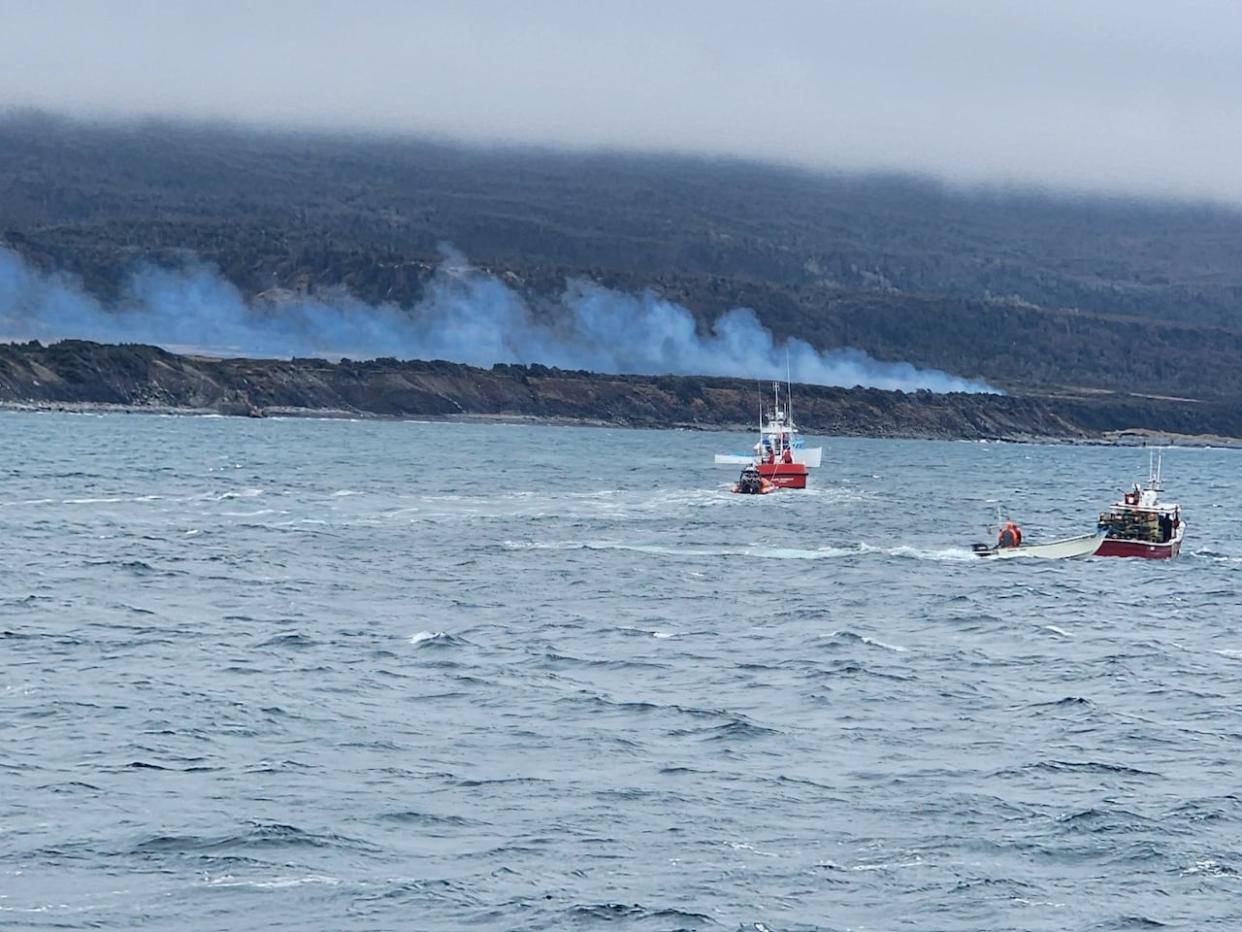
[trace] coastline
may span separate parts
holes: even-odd
[[[755,430],[754,423],[712,423],[671,421],[663,424],[646,423],[638,424],[595,418],[496,413],[420,414],[386,414],[357,410],[277,406],[257,412],[221,411],[215,408],[149,404],[126,404],[81,401],[73,402],[0,400],[0,411],[19,413],[59,413],[89,415],[138,415],[153,416],[267,419],[308,419],[367,421],[411,421],[447,423],[669,430],[746,433]],[[898,440],[935,440],[958,442],[1115,447],[1173,447],[1242,450],[1242,438],[1208,434],[1186,434],[1137,428],[1107,431],[1095,436],[1018,433],[983,437],[947,436],[941,433],[904,431],[878,433],[855,430],[824,432],[808,428],[803,431],[809,435]]]
[[[176,354],[154,346],[68,340],[49,345],[0,343],[0,406],[9,410],[219,416],[430,420],[751,432],[755,427],[762,390],[752,379],[655,375],[617,375],[530,365],[498,364],[487,369],[437,360],[367,360],[217,358]],[[1030,443],[1083,443],[1120,446],[1165,445],[1242,446],[1242,404],[1232,399],[1172,399],[1120,393],[1030,389],[1004,394],[889,390],[793,385],[794,413],[801,429],[808,435]]]

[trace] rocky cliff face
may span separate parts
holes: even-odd
[[[138,410],[203,410],[236,415],[339,413],[364,416],[421,417],[522,417],[641,427],[741,427],[755,423],[760,389],[750,380],[605,375],[532,366],[499,365],[487,370],[454,363],[383,359],[368,361],[217,359],[177,355],[152,346],[65,341],[54,344],[0,344],[0,403],[51,407],[88,404],[117,406]],[[798,385],[795,390],[796,415],[803,428],[814,433],[864,436],[981,439],[1099,439],[1108,431],[1138,430],[1242,437],[1242,406],[1097,393],[1075,396],[1036,396],[911,393]]]

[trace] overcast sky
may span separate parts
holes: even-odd
[[[961,181],[1015,181],[1062,187],[1242,200],[1242,4],[1239,0],[819,0],[615,2],[580,0],[449,0],[439,3],[387,0],[196,0],[0,0],[0,104],[93,115],[179,115],[270,124],[432,133],[470,140],[724,153],[833,168],[915,170]]]

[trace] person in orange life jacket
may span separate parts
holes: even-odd
[[[1008,521],[1001,529],[998,538],[998,548],[1015,548],[1020,546],[1022,537],[1019,527],[1012,521]]]
[[[790,448],[786,447],[783,454],[782,459],[782,463],[789,464],[793,463],[792,452]]]

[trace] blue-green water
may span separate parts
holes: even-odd
[[[8,928],[260,929],[1015,929],[1235,928],[1242,913],[1241,636],[1237,631],[1242,544],[1232,505],[1242,488],[1237,452],[1169,450],[1165,476],[1189,523],[1181,560],[984,563],[967,553],[1002,500],[1032,540],[1091,530],[1096,513],[1147,467],[1137,450],[825,439],[825,461],[808,490],[755,498],[726,493],[734,472],[709,466],[712,452],[745,448],[748,437],[518,426],[0,413],[0,924]]]

